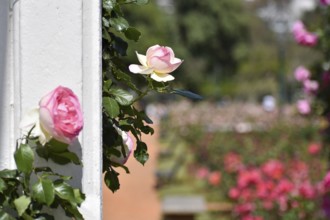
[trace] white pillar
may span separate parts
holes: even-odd
[[[0,0],[0,121],[0,168],[14,165],[12,157],[14,149],[15,139],[19,136],[18,124],[21,117],[28,109],[35,107],[42,96],[59,85],[71,88],[79,97],[83,107],[84,117],[84,128],[78,144],[71,149],[81,154],[84,166],[82,170],[77,170],[77,166],[74,165],[58,172],[74,176],[74,185],[81,186],[83,191],[86,195],[86,199],[81,208],[85,219],[102,220],[101,209],[101,174],[102,170],[101,121],[101,9],[101,0],[95,0]]]

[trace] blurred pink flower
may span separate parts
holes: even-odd
[[[276,186],[274,190],[274,194],[276,197],[285,196],[291,192],[294,188],[294,184],[290,181],[286,179],[281,179],[277,185]]]
[[[265,199],[269,199],[271,194],[271,191],[272,193],[275,186],[274,182],[269,180],[270,181],[266,181],[260,182],[257,186],[257,191],[256,193],[258,198]]]
[[[298,100],[296,105],[297,107],[298,112],[303,115],[307,115],[310,114],[311,110],[311,107],[309,101],[305,99],[300,99],[302,100]]]
[[[323,184],[325,189],[328,190],[330,189],[330,171],[328,172],[327,173],[323,180]]]
[[[318,38],[316,34],[309,32],[306,30],[304,24],[300,21],[298,21],[294,23],[292,30],[294,37],[297,43],[301,45],[308,46],[314,46],[317,44]]]
[[[222,175],[221,172],[217,171],[214,171],[210,173],[208,177],[208,181],[210,185],[216,186],[220,184]]]
[[[309,154],[314,155],[318,154],[321,150],[321,144],[317,143],[311,143],[308,147],[308,152]]]
[[[196,173],[196,177],[200,179],[204,179],[205,178],[209,175],[209,171],[208,168],[204,167],[202,167],[198,169]]]
[[[320,2],[322,5],[326,5],[324,6],[330,5],[330,0],[320,0]]]
[[[296,68],[294,74],[296,80],[300,82],[302,82],[308,79],[309,79],[310,75],[310,74],[309,70],[302,66],[300,66]]]
[[[308,182],[306,182],[302,183],[299,187],[299,195],[303,197],[304,198],[309,199],[313,199],[316,195],[316,191],[314,187]]]
[[[241,160],[241,156],[239,154],[232,152],[228,152],[224,157],[224,168],[227,172],[231,173],[236,172],[241,168],[243,167],[242,161]]]
[[[252,203],[243,203],[245,204],[240,204],[234,207],[234,212],[239,215],[241,216],[248,215],[255,209],[255,205]]]
[[[319,86],[318,82],[314,80],[308,80],[308,79],[303,82],[304,91],[308,94],[313,94],[318,90]]]
[[[246,215],[241,218],[241,220],[263,220],[263,217],[259,216],[255,216],[248,214],[250,215]]]
[[[232,188],[230,189],[228,194],[229,198],[230,198],[235,200],[239,198],[240,194],[240,193],[239,189],[234,187],[235,188]]]
[[[262,178],[261,179],[261,174],[259,170],[255,169],[250,169],[252,170],[241,170],[238,176],[238,178],[237,183],[239,188],[244,188],[249,186],[250,185],[255,185],[260,182]]]
[[[262,207],[267,210],[269,210],[273,209],[274,205],[273,201],[269,199],[267,200],[262,201]]]
[[[269,160],[269,161],[265,163],[262,167],[262,171],[269,177],[273,178],[274,179],[278,179],[282,178],[282,177],[284,173],[284,167],[282,163],[280,161],[276,160]]]
[[[309,170],[308,166],[305,162],[298,160],[293,160],[295,161],[291,161],[291,162],[289,165],[289,169],[288,173],[291,179],[294,183],[300,183],[308,179]]]

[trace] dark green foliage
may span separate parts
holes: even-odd
[[[44,207],[55,209],[60,205],[64,209],[67,216],[77,219],[84,219],[78,209],[85,198],[84,194],[78,189],[71,187],[66,181],[72,178],[53,172],[50,167],[35,167],[34,162],[37,155],[41,158],[53,160],[55,163],[62,164],[74,163],[80,165],[81,163],[79,157],[74,153],[68,150],[68,145],[53,140],[43,146],[33,138],[27,137],[23,139],[24,143],[19,144],[14,154],[17,170],[4,170],[0,171],[0,219],[6,220],[17,219],[31,220],[35,219],[51,220],[55,219],[52,215],[42,212]]]
[[[132,78],[132,74],[127,72],[127,65],[124,59],[127,53],[128,45],[126,41],[135,42],[141,37],[141,33],[135,28],[130,25],[130,21],[135,19],[125,19],[124,16],[123,6],[134,5],[142,5],[147,3],[147,0],[128,1],[122,0],[103,0],[103,13],[102,17],[103,29],[103,39],[102,43],[103,47],[102,55],[103,61],[103,122],[103,171],[105,174],[104,179],[106,184],[113,192],[119,189],[120,186],[118,177],[119,173],[114,170],[115,167],[123,167],[128,173],[128,169],[124,166],[119,164],[113,163],[110,159],[112,155],[119,156],[123,153],[114,148],[123,145],[121,136],[119,135],[114,126],[132,134],[136,140],[136,148],[134,152],[134,156],[141,164],[145,164],[149,157],[147,146],[141,139],[141,134],[153,134],[153,129],[149,126],[152,122],[145,113],[134,106],[134,104],[153,91],[160,93],[171,93],[183,95],[192,98],[200,97],[188,91],[173,90],[168,83],[161,83],[153,81],[149,76],[137,76],[140,80],[139,88]],[[144,20],[148,17],[149,22],[156,22],[149,20],[149,13],[141,13],[137,19]],[[148,47],[152,46],[148,38]],[[135,62],[138,62],[135,56]]]

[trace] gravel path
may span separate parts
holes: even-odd
[[[122,170],[120,170],[120,177],[121,189],[114,194],[103,185],[103,220],[161,220],[160,202],[158,199],[157,192],[154,187],[156,182],[154,174],[156,170],[156,159],[159,148],[158,135],[158,131],[155,127],[155,133],[151,136],[145,136],[143,140],[146,142],[149,147],[148,151],[150,155],[149,160],[144,167],[136,161],[132,156],[126,164],[129,168],[131,173],[127,174]]]

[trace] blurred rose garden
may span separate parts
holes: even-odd
[[[152,45],[167,45],[175,51],[175,56],[184,60],[181,66],[171,75],[151,75],[152,80],[161,81],[173,80],[173,84],[179,88],[184,88],[202,96],[203,100],[189,100],[169,95],[153,95],[140,102],[140,106],[145,107],[147,115],[156,121],[159,127],[161,146],[156,173],[157,181],[156,187],[161,199],[170,195],[179,196],[199,196],[205,200],[207,210],[197,215],[197,220],[228,219],[256,220],[267,219],[330,219],[330,136],[330,0],[324,0],[196,0],[184,1],[156,0],[140,7],[129,5],[122,8],[127,20],[142,33],[139,43],[129,42],[127,64],[137,63],[135,51],[142,54]],[[148,65],[144,66],[139,57],[142,66],[129,67],[131,72],[147,74]]]

